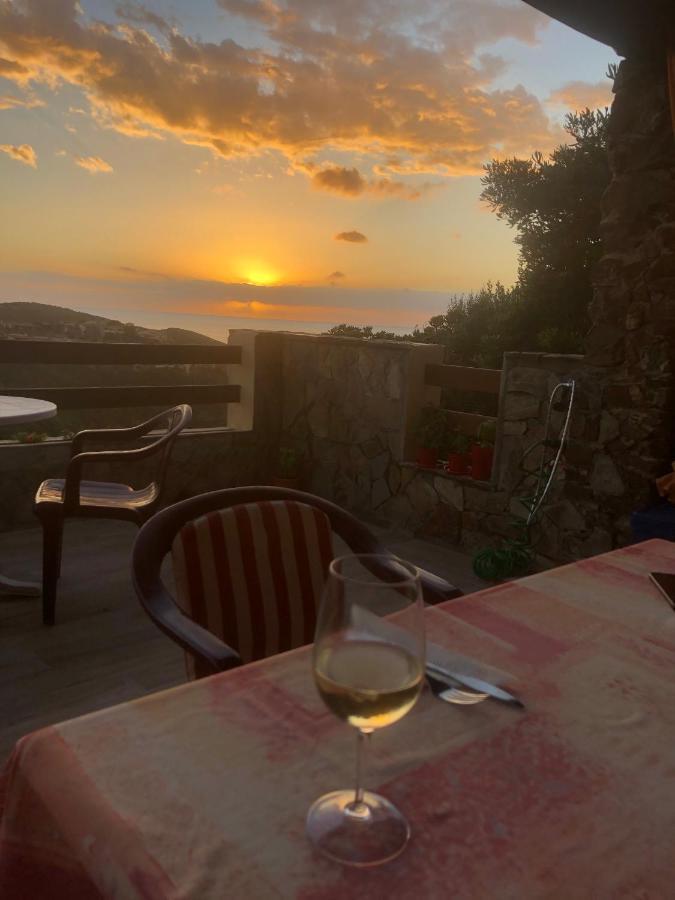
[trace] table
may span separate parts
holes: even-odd
[[[42,730],[21,740],[6,767],[0,791],[5,806],[0,825],[0,896],[5,900],[24,898],[252,898],[444,900],[448,898],[594,898],[673,898],[675,887],[675,615],[646,577],[651,570],[675,572],[675,544],[654,540],[457,599],[427,611],[429,638],[511,672],[528,707],[524,713],[490,701],[469,708],[451,707],[425,694],[407,718],[375,735],[367,783],[392,799],[411,820],[414,838],[399,859],[375,870],[347,870],[318,856],[303,836],[307,806],[322,792],[352,784],[354,736],[322,706],[311,681],[307,648]]]
[[[56,405],[50,402],[32,398],[0,395],[0,426],[23,424],[53,417],[57,411]],[[42,587],[38,584],[19,581],[7,578],[0,573],[0,595],[7,595],[40,596]]]

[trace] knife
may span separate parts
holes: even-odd
[[[479,693],[483,693],[496,700],[523,708],[525,707],[520,699],[497,686],[478,678],[460,673],[448,671],[431,662],[427,662],[426,670],[436,678],[445,679],[451,688],[456,683]]]

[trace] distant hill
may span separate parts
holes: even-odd
[[[60,340],[115,342],[154,344],[221,344],[222,342],[197,332],[178,328],[152,329],[62,307],[32,302],[0,302],[0,338],[8,339]]]

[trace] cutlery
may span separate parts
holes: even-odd
[[[457,686],[467,688],[477,694],[484,694],[494,699],[520,708],[524,708],[522,701],[518,698],[497,686],[478,678],[460,673],[447,671],[433,663],[428,662],[426,666],[428,680],[435,695],[440,697],[444,692],[448,691],[448,696],[440,699],[446,699],[452,702],[471,702],[467,699],[461,701],[456,695],[453,701],[451,692],[457,691]],[[442,687],[438,687],[439,683]]]

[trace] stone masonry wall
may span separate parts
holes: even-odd
[[[674,456],[675,404],[675,143],[670,115],[665,67],[661,58],[649,61],[623,60],[615,84],[608,143],[612,179],[603,199],[602,238],[605,252],[595,271],[591,329],[587,345],[587,362],[606,371],[605,422],[611,422],[613,437],[607,444],[605,466],[615,484],[615,494],[608,497],[607,514],[623,516],[627,509],[643,506],[654,496],[652,479],[668,470]]]

